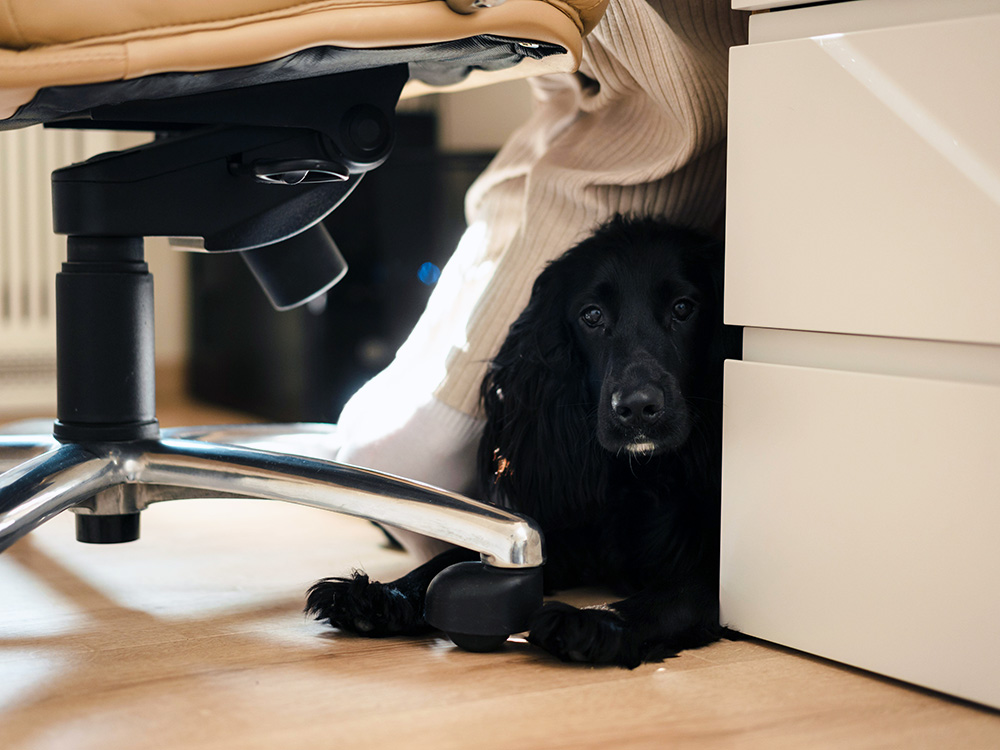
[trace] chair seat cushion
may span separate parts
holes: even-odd
[[[518,57],[514,77],[574,70],[580,61],[581,38],[601,16],[608,0],[512,0],[465,15],[453,11],[441,0],[329,0],[320,3],[285,0],[91,0],[0,0],[0,119],[10,118],[42,89],[132,80],[160,74],[196,73],[254,67],[318,48],[357,49],[415,48],[451,43],[458,40],[494,37],[561,48],[561,53]],[[477,67],[458,63],[464,70]]]

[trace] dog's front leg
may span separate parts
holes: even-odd
[[[384,583],[370,580],[364,572],[356,571],[349,577],[326,578],[317,582],[309,589],[305,611],[335,628],[368,637],[415,634],[427,631],[429,627],[424,619],[424,604],[427,587],[436,575],[453,564],[479,558],[476,553],[460,548],[452,548],[441,553],[395,581]]]
[[[560,602],[549,602],[539,609],[532,618],[528,640],[564,661],[615,665],[632,669],[644,662],[657,661],[676,655],[680,650],[702,646],[719,639],[722,630],[719,624],[717,592],[709,587],[692,583],[667,590],[647,590],[623,600],[598,607],[579,609]]]

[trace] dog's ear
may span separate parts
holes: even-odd
[[[504,342],[491,364],[489,374],[507,378],[517,376],[517,365],[540,368],[559,377],[564,377],[573,360],[578,358],[566,318],[565,309],[567,292],[566,283],[568,259],[564,256],[548,265],[535,279],[528,304],[511,326]],[[483,392],[485,396],[486,388],[484,380]]]
[[[555,487],[564,493],[567,506],[575,500],[586,501],[579,488],[588,495],[600,490],[589,477],[587,454],[593,450],[592,427],[588,430],[590,408],[582,356],[578,350],[566,314],[566,298],[560,261],[554,262],[536,279],[528,305],[510,328],[508,336],[488,370],[480,391],[487,420],[479,449],[479,474],[483,499],[525,514],[544,524],[546,500],[542,493]]]

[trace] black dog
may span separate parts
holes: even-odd
[[[634,667],[719,638],[718,603],[722,359],[738,354],[738,339],[721,321],[722,245],[697,234],[648,219],[631,220],[618,217],[549,265],[536,280],[527,308],[513,324],[481,387],[487,420],[479,451],[480,490],[485,501],[534,518],[543,530],[546,546],[545,586],[550,591],[591,584],[608,586],[628,597],[599,609],[579,609],[557,602],[547,603],[533,616],[528,640],[562,659]],[[431,578],[450,564],[476,556],[453,549],[389,584],[370,582],[364,574],[320,581],[311,588],[306,610],[336,627],[369,636],[424,631],[423,597]]]

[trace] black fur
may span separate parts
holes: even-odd
[[[534,518],[544,531],[548,559],[544,571],[548,591],[583,585],[606,585],[627,597],[606,607],[581,610],[553,601],[533,616],[528,640],[564,660],[633,667],[718,638],[718,562],[722,360],[737,353],[739,339],[721,323],[722,247],[718,242],[655,220],[616,218],[551,264],[536,279],[528,306],[513,324],[481,387],[487,420],[479,451],[480,496],[488,502]],[[312,588],[307,610],[337,627],[367,635],[411,632],[423,622],[401,612],[420,609],[427,583],[445,565],[436,558],[399,581],[384,585],[351,579],[326,579]],[[370,611],[384,609],[384,592],[369,591],[367,603],[355,602],[359,585],[405,591],[374,626]]]
[[[456,548],[440,554],[396,581],[385,583],[370,580],[366,574],[356,569],[350,577],[333,577],[320,580],[309,589],[305,611],[335,628],[367,637],[421,634],[430,630],[423,616],[425,594],[430,581],[440,572],[451,565],[476,558],[474,554],[464,549]]]

